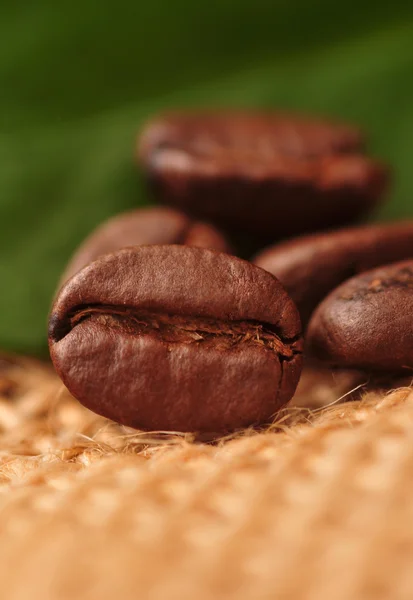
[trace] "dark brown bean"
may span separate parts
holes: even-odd
[[[129,248],[99,258],[72,277],[60,291],[50,316],[49,339],[51,356],[56,370],[73,395],[92,410],[124,424],[143,429],[209,432],[224,432],[255,424],[269,422],[273,416],[293,395],[300,375],[302,342],[298,312],[280,283],[269,273],[249,263],[226,254],[204,249],[181,246],[142,246]]]
[[[413,221],[348,228],[327,233],[314,234],[281,243],[265,250],[253,259],[254,263],[275,275],[282,283],[297,305],[303,325],[306,325],[312,313],[316,307],[330,291],[352,276],[378,266],[413,257]]]
[[[235,152],[266,153],[271,157],[275,151],[285,155],[308,157],[320,155],[352,152],[364,150],[364,139],[359,129],[349,126],[297,115],[270,112],[227,111],[211,112],[201,112],[171,113],[160,116],[149,122],[139,138],[139,156],[144,162],[153,152],[166,147],[178,147],[182,145],[194,151],[204,152],[208,150],[218,152],[229,150]]]
[[[371,370],[394,371],[413,370],[413,260],[393,264],[366,272],[347,281],[333,291],[317,308],[308,326],[308,346],[313,355],[327,363],[335,366]]]
[[[166,244],[179,244],[214,249],[224,252],[231,252],[230,246],[221,232],[210,224],[193,220],[179,211],[166,207],[151,207],[131,211],[116,216],[108,220],[97,228],[82,244],[72,258],[61,279],[62,283],[88,264],[100,256],[128,246],[139,245]]]
[[[377,203],[387,184],[387,171],[383,166],[361,154],[361,137],[358,131],[349,127],[277,114],[232,113],[169,115],[149,123],[140,138],[138,154],[156,198],[196,216],[216,222],[232,232],[238,230],[274,239],[313,230],[338,226],[353,222],[370,211]]]

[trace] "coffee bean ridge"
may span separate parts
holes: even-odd
[[[195,317],[191,318],[139,310],[132,308],[100,305],[84,307],[74,311],[70,318],[70,324],[71,330],[85,320],[90,319],[104,326],[112,328],[119,328],[127,335],[157,334],[166,343],[203,343],[212,340],[228,347],[233,347],[239,344],[258,344],[277,353],[281,360],[292,360],[295,355],[302,353],[296,347],[298,339],[289,339],[283,338],[269,327],[258,322],[248,321],[227,321]]]

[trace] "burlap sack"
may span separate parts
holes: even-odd
[[[0,596],[2,600],[195,600],[259,600],[263,599],[326,600],[413,599],[413,393],[408,386],[386,394],[370,392],[361,401],[335,402],[355,386],[363,394],[364,382],[355,383],[354,374],[345,374],[333,380],[330,374],[317,379],[315,372],[307,372],[294,405],[284,412],[267,432],[249,433],[213,444],[196,443],[186,436],[161,434],[151,436],[113,425],[80,407],[63,389],[61,384],[48,368],[31,361],[4,359],[0,366],[0,449],[1,453],[0,542]]]

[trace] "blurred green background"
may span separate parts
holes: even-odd
[[[46,350],[46,323],[50,300],[60,274],[72,250],[96,224],[113,213],[148,202],[140,178],[133,165],[132,157],[137,130],[148,116],[167,107],[224,105],[292,108],[335,116],[363,125],[370,135],[372,152],[393,164],[396,179],[389,203],[377,217],[392,218],[413,214],[413,3],[407,1],[363,0],[339,3],[328,0],[211,0],[202,3],[192,0],[153,0],[146,2],[131,0],[35,0],[4,0],[0,4],[0,280],[0,348],[38,354]]]

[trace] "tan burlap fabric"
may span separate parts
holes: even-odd
[[[164,600],[247,600],[275,599],[326,600],[413,599],[413,393],[407,386],[388,393],[368,392],[361,402],[353,401],[320,408],[354,383],[352,374],[317,379],[313,373],[307,373],[295,405],[283,414],[269,431],[244,435],[212,444],[194,443],[186,436],[160,434],[151,436],[118,427],[89,413],[70,398],[50,370],[32,361],[1,362],[0,368],[0,448],[2,460],[0,510],[0,598],[9,600]],[[296,407],[311,404],[313,411]]]

